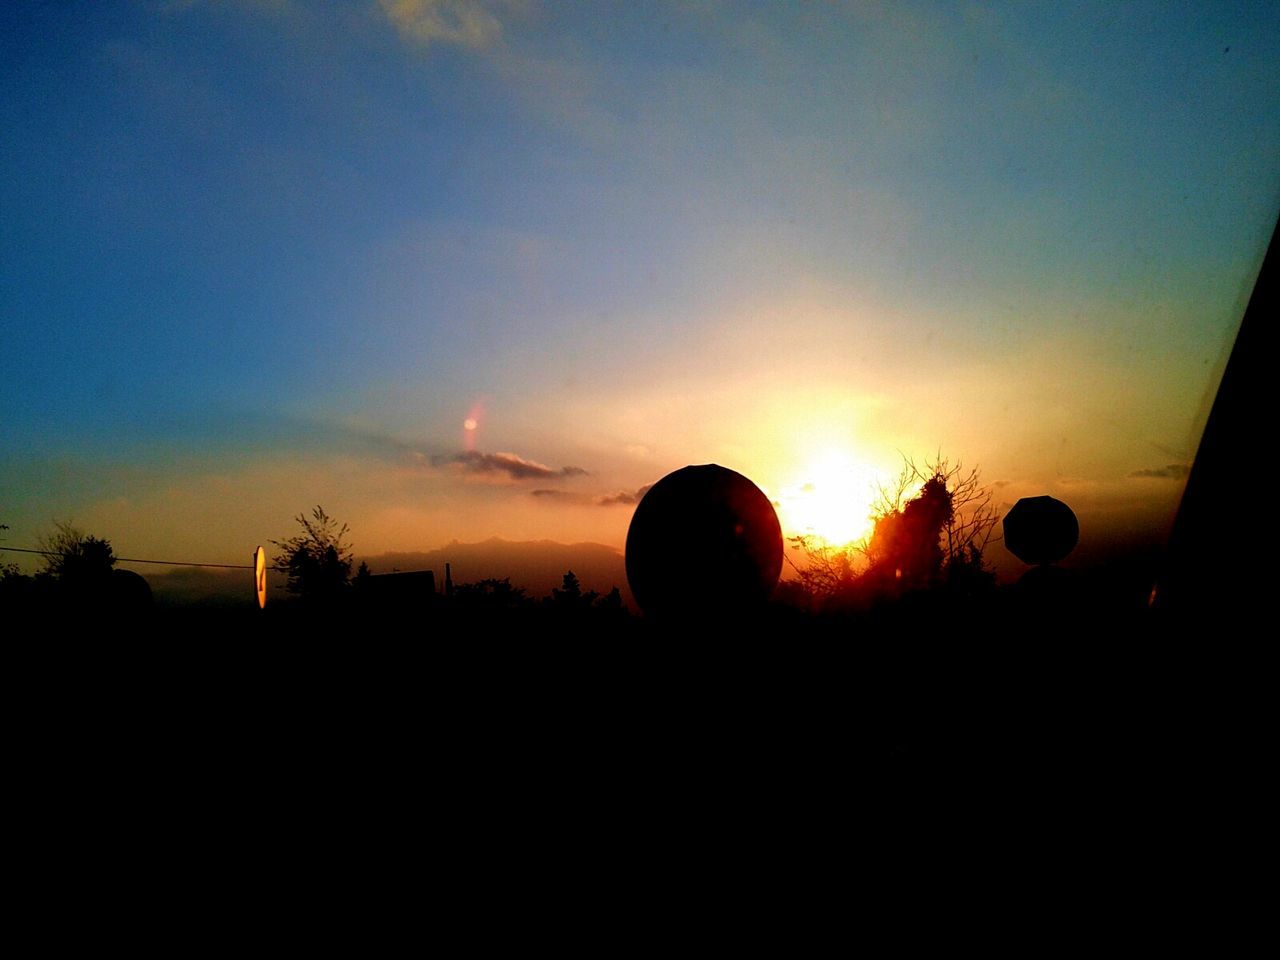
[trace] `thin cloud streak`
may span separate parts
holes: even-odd
[[[542,488],[531,491],[531,496],[550,501],[588,506],[608,507],[617,506],[635,506],[652,485],[644,485],[633,493],[623,491],[613,495],[599,496],[594,497],[586,494],[560,490]]]
[[[509,452],[500,452],[488,454],[477,451],[464,451],[448,456],[433,457],[431,461],[434,466],[461,465],[469,472],[482,474],[505,473],[513,480],[540,479],[563,477],[585,476],[589,474],[583,467],[567,466],[556,469]]]
[[[637,489],[634,493],[620,492],[615,495],[601,498],[597,500],[597,504],[601,506],[624,505],[634,505],[638,503],[648,491],[652,485],[648,484]]]
[[[1179,479],[1184,479],[1189,475],[1190,469],[1189,465],[1173,463],[1160,468],[1141,469],[1128,474],[1132,478]]]
[[[501,35],[501,23],[491,11],[493,5],[471,0],[379,0],[383,12],[404,38],[422,45],[448,44],[477,49],[488,46]]]

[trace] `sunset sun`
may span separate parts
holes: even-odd
[[[829,451],[809,462],[798,474],[794,485],[784,488],[779,499],[781,518],[785,530],[791,535],[802,534],[816,536],[830,546],[841,546],[858,541],[870,534],[873,525],[871,515],[877,492],[877,475],[870,467],[839,451]]]

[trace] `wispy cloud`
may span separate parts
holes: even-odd
[[[1129,476],[1135,478],[1180,479],[1186,478],[1189,474],[1190,469],[1189,465],[1175,463],[1159,468],[1143,469],[1132,472]]]
[[[502,26],[492,10],[500,4],[478,0],[380,0],[381,9],[404,38],[426,46],[434,44],[451,44],[475,49],[487,46],[500,37]]]
[[[623,491],[612,496],[602,497],[597,500],[598,505],[604,506],[623,505],[636,505],[645,494],[650,489],[651,485],[644,485],[632,493]]]
[[[467,472],[483,474],[505,473],[514,480],[539,479],[562,477],[585,476],[589,472],[578,466],[566,466],[556,469],[509,452],[485,453],[478,451],[464,451],[452,455],[432,457],[432,463],[436,466],[454,464],[462,466]]]
[[[555,502],[604,507],[637,504],[652,485],[645,485],[633,493],[624,491],[613,495],[597,496],[555,489],[536,489],[531,491],[531,495],[538,498]]]

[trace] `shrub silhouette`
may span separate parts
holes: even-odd
[[[64,589],[80,592],[95,591],[104,592],[107,588],[116,559],[109,541],[88,535],[69,523],[57,523],[53,535],[39,539],[41,547],[45,552],[43,573],[59,582]]]
[[[273,559],[274,565],[288,572],[287,590],[309,603],[321,605],[334,603],[342,596],[349,583],[353,558],[351,544],[342,540],[349,530],[346,524],[340,525],[317,504],[309,517],[301,513],[295,518],[303,529],[303,533],[284,541],[270,540],[281,551]]]
[[[970,592],[992,586],[995,576],[986,568],[983,554],[998,518],[988,490],[983,486],[976,468],[968,470],[940,456],[919,466],[909,458],[892,486],[881,488],[872,535],[862,543],[835,549],[810,536],[791,537],[792,546],[805,554],[805,567],[795,566],[803,589],[817,602],[869,600],[874,596],[945,587]],[[913,497],[906,494],[917,484],[921,485]]]

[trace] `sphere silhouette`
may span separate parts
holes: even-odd
[[[625,560],[628,583],[637,602],[648,616],[662,619],[737,616],[763,604],[778,580],[783,560],[783,541],[776,511],[764,493],[747,477],[716,464],[688,466],[666,475],[649,489],[636,508],[627,535]]]
[[[1056,563],[1066,557],[1076,546],[1079,536],[1078,520],[1068,504],[1048,496],[1021,498],[1003,519],[1004,542],[1007,549],[1025,563],[1039,565]]]
[[[121,569],[114,569],[110,571],[109,590],[106,597],[109,606],[117,613],[145,613],[153,607],[153,597],[151,589],[145,578],[133,571]]]

